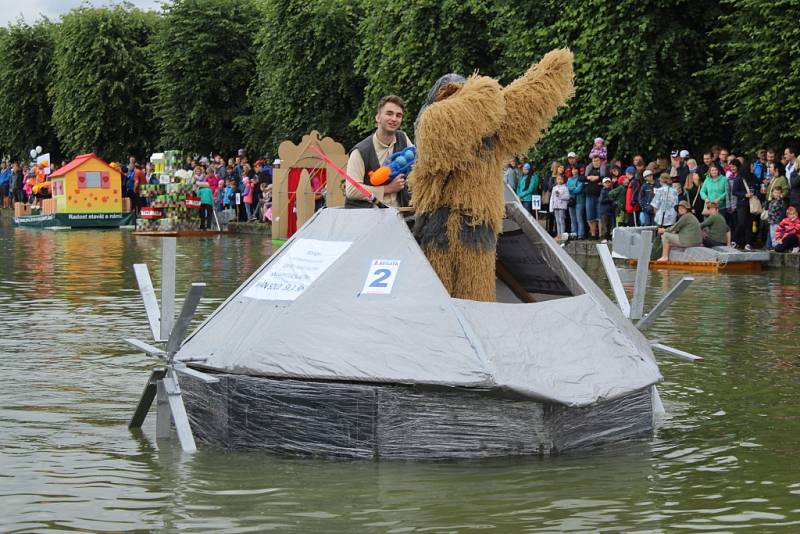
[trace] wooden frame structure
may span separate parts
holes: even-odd
[[[327,207],[339,207],[344,205],[344,179],[327,163],[312,151],[310,147],[315,146],[340,167],[346,167],[348,156],[343,146],[329,137],[321,138],[318,131],[314,130],[302,138],[299,145],[287,140],[280,144],[278,154],[281,161],[280,168],[273,169],[273,213],[272,234],[273,238],[284,239],[290,238],[289,231],[290,204],[293,200],[297,218],[296,228],[300,228],[315,212],[314,192],[311,185],[312,174],[307,169],[324,169],[326,177],[326,189],[325,198]],[[290,190],[289,181],[290,169],[303,168],[295,191]]]

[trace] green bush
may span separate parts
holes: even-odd
[[[358,5],[332,0],[270,0],[265,2],[263,23],[260,28],[256,44],[257,51],[256,71],[248,94],[253,113],[241,120],[241,128],[246,134],[247,145],[258,153],[266,153],[277,147],[281,141],[288,139],[298,142],[303,135],[314,129],[337,140],[349,148],[357,139],[357,134],[349,125],[361,102],[363,82],[352,68],[353,59],[357,53],[356,26],[359,14]]]
[[[122,159],[131,154],[142,156],[156,147],[157,131],[152,116],[152,94],[146,82],[151,74],[148,41],[156,25],[157,14],[119,6],[108,8],[77,8],[66,14],[55,29],[54,69],[49,94],[53,104],[53,122],[65,156],[71,156],[92,150],[109,159]]]
[[[9,26],[0,36],[0,90],[0,139],[0,144],[4,154],[16,159],[27,159],[30,148],[40,145],[55,158],[59,157],[60,151],[55,133],[51,123],[52,107],[48,99],[47,88],[52,70],[53,42],[53,26],[48,20],[44,19],[31,26],[22,22]]]
[[[258,9],[252,0],[177,0],[165,5],[163,19],[154,44],[154,67],[150,81],[156,96],[156,113],[162,124],[162,147],[206,154],[221,151],[229,154],[241,146],[242,132],[236,124],[237,118],[248,113],[247,89],[255,74],[255,53],[253,42],[260,21]]]

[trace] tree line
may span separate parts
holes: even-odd
[[[393,0],[172,0],[158,13],[122,6],[75,8],[56,22],[43,19],[30,25],[21,21],[0,30],[0,152],[15,159],[24,158],[32,146],[41,145],[64,159],[89,150],[114,160],[162,149],[177,149],[188,153],[231,152],[243,147],[255,153],[274,152],[279,143],[316,129],[350,146],[373,127],[374,107],[381,94],[395,93],[405,97],[408,130],[429,87],[444,72],[481,73],[509,83],[551,48],[568,47],[575,53],[576,93],[569,106],[560,112],[532,155],[543,159],[583,149],[599,134],[609,141],[609,155],[625,157],[637,152],[655,156],[679,147],[696,151],[716,142],[747,152],[763,146],[779,147],[800,137],[800,4],[794,0],[595,0],[571,1]]]

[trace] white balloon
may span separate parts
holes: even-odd
[[[40,146],[36,146],[36,148],[35,149],[37,154],[41,154],[43,150],[44,149]]]
[[[35,158],[37,155],[36,149],[31,149],[30,154],[31,158]]]

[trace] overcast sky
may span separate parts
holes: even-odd
[[[101,6],[121,2],[115,2],[107,0],[92,0],[88,1],[74,0],[0,0],[0,26],[5,26],[22,16],[26,22],[31,23],[37,21],[41,14],[55,21],[61,15],[76,7],[86,3],[96,6]],[[129,0],[129,3],[141,8],[150,9],[159,9],[162,0]]]

